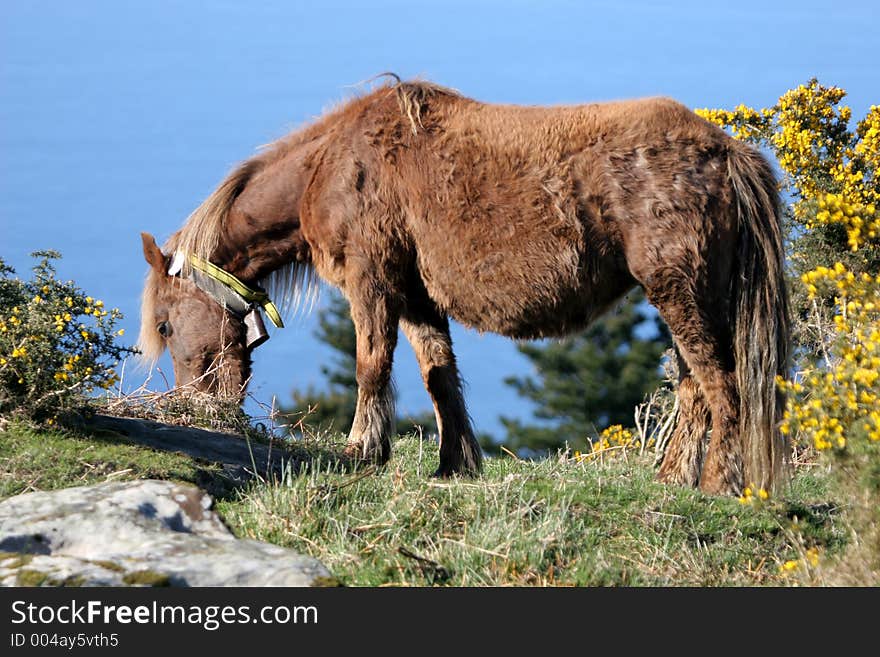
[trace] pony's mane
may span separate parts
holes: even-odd
[[[166,254],[179,250],[206,260],[210,260],[217,248],[225,228],[225,221],[232,206],[249,181],[263,167],[259,156],[245,161],[238,165],[217,188],[187,219],[181,229],[170,238],[163,248]]]
[[[220,243],[228,214],[236,200],[250,180],[264,168],[284,155],[292,148],[315,137],[329,122],[345,114],[353,105],[368,102],[379,96],[394,93],[403,116],[407,119],[414,135],[422,126],[422,113],[430,98],[437,95],[459,97],[458,91],[429,82],[419,80],[403,82],[394,73],[384,73],[377,77],[387,77],[393,80],[347,99],[329,108],[317,119],[274,142],[261,147],[258,154],[238,165],[202,203],[188,217],[181,228],[161,247],[166,256],[179,250],[210,261]],[[311,266],[294,261],[270,274],[259,283],[287,314],[304,308],[307,313],[313,309],[320,288],[319,281]],[[152,267],[146,277],[141,306],[141,327],[138,344],[144,360],[155,362],[164,350],[164,341],[152,325],[160,278]]]
[[[461,97],[460,93],[456,90],[433,83],[421,80],[402,82],[394,74],[387,74],[397,78],[396,84],[388,86],[395,91],[400,109],[403,114],[409,121],[413,135],[417,134],[419,129],[424,127],[422,123],[422,111],[430,98],[437,95],[451,97]]]

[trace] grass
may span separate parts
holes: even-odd
[[[426,478],[438,460],[435,446],[411,437],[398,440],[392,462],[378,474],[339,473],[327,466],[277,484],[258,484],[217,506],[236,534],[294,548],[321,559],[344,584],[363,586],[406,585],[501,586],[505,585],[666,586],[767,585],[792,583],[791,575],[780,574],[780,563],[802,558],[806,550],[817,545],[825,554],[842,550],[846,535],[835,504],[830,502],[825,475],[815,469],[799,474],[783,499],[744,506],[735,499],[706,497],[697,492],[654,483],[653,470],[646,460],[581,463],[562,457],[533,463],[509,458],[488,459],[482,479],[441,481]]]
[[[802,559],[809,548],[818,547],[824,555],[840,554],[850,536],[830,491],[827,473],[821,468],[802,468],[781,498],[744,506],[735,499],[706,497],[695,491],[656,484],[650,463],[637,457],[599,462],[578,462],[563,456],[533,463],[505,457],[487,459],[484,475],[478,479],[435,480],[429,477],[439,459],[435,443],[412,437],[399,438],[392,461],[384,468],[344,472],[318,450],[314,461],[302,472],[279,482],[257,482],[236,491],[217,484],[219,469],[181,455],[161,453],[125,442],[119,437],[38,430],[11,423],[0,434],[0,496],[114,480],[157,478],[188,482],[219,491],[216,508],[236,535],[287,546],[321,559],[342,584],[357,586],[481,586],[584,585],[678,586],[781,585],[813,582],[806,564],[798,573],[780,573],[781,563]]]
[[[12,422],[0,431],[0,498],[27,492],[93,484],[105,482],[152,478],[186,482],[201,486],[218,495],[228,494],[221,468],[215,464],[199,462],[184,455],[155,451],[132,444],[123,436],[106,433],[83,433],[66,430],[48,430],[31,428],[24,424]]]

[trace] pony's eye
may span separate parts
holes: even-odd
[[[171,331],[170,326],[166,320],[157,324],[157,329],[158,333],[164,337],[168,337]]]

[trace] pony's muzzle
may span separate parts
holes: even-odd
[[[245,315],[243,320],[246,327],[246,348],[253,349],[261,345],[269,339],[261,314],[257,308],[251,308]]]

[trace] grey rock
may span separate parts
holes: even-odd
[[[309,586],[333,581],[329,571],[316,559],[259,541],[236,539],[211,509],[212,499],[198,488],[165,481],[146,480],[129,482],[118,482],[19,495],[0,502],[0,585],[30,585],[122,586],[127,585],[216,586]]]

